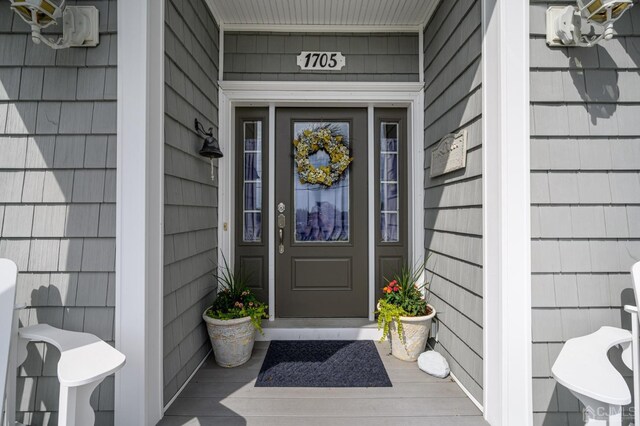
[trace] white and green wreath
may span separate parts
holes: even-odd
[[[313,130],[309,129],[305,130],[294,139],[293,144],[296,148],[294,156],[295,162],[297,166],[299,179],[301,183],[315,184],[321,184],[330,187],[341,179],[344,173],[353,159],[349,155],[349,149],[343,142],[343,136],[329,127],[325,126]],[[316,167],[311,164],[309,157],[320,150],[324,150],[329,155],[330,159],[328,165]]]

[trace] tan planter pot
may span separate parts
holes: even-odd
[[[421,353],[425,351],[427,340],[429,337],[432,321],[436,313],[435,309],[430,305],[428,305],[432,311],[430,315],[417,317],[400,317],[403,329],[403,341],[400,340],[395,321],[391,323],[389,328],[391,337],[390,341],[391,345],[392,355],[401,360],[415,362]]]
[[[255,340],[255,329],[251,322],[250,317],[227,320],[214,319],[206,315],[206,310],[202,317],[206,324],[211,343],[214,353],[216,363],[222,367],[228,368],[238,366],[244,364],[250,359]]]

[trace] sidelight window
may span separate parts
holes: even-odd
[[[399,122],[382,122],[380,136],[380,209],[381,219],[380,221],[382,242],[399,242],[399,223],[400,219],[399,202],[399,140],[398,136]]]
[[[261,242],[262,220],[262,136],[262,121],[245,121],[243,124],[243,152],[244,158],[243,189],[243,242]]]

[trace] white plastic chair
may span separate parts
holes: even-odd
[[[614,368],[609,359],[607,353],[610,348],[618,345],[622,347],[622,361],[633,371],[634,405],[634,425],[640,426],[640,350],[638,334],[639,330],[638,303],[640,292],[640,261],[632,266],[632,276],[636,306],[625,305],[624,310],[631,314],[632,332],[624,329],[606,326],[591,334],[567,340],[552,368],[554,378],[580,400],[585,407],[585,425],[603,425],[618,426],[622,424],[622,407],[632,402],[630,391],[622,375]]]
[[[5,426],[13,426],[15,422],[15,401],[17,369],[27,358],[27,343],[32,342],[46,342],[58,348],[61,354],[57,367],[57,376],[60,383],[58,422],[59,426],[86,426],[93,425],[95,421],[95,414],[90,404],[91,394],[106,377],[122,368],[125,362],[125,356],[93,334],[68,331],[55,328],[45,324],[40,324],[18,329],[18,314],[20,307],[15,307],[15,291],[17,272],[16,264],[9,260],[0,258],[0,319],[11,327],[0,327],[0,366],[8,366],[0,371],[0,388],[6,396],[6,402],[4,406],[5,418]]]
[[[640,294],[640,262],[636,262],[632,267],[631,273],[633,283],[636,306],[625,305],[624,310],[631,314],[632,336],[632,362],[633,378],[634,400],[634,425],[640,426],[640,352],[639,325],[638,321],[640,320],[638,313]]]

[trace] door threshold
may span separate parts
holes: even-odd
[[[263,326],[264,336],[257,332],[256,339],[259,341],[282,340],[378,340],[382,335],[382,331],[378,331],[377,327],[377,323],[365,318],[278,318],[273,321],[263,321]]]

